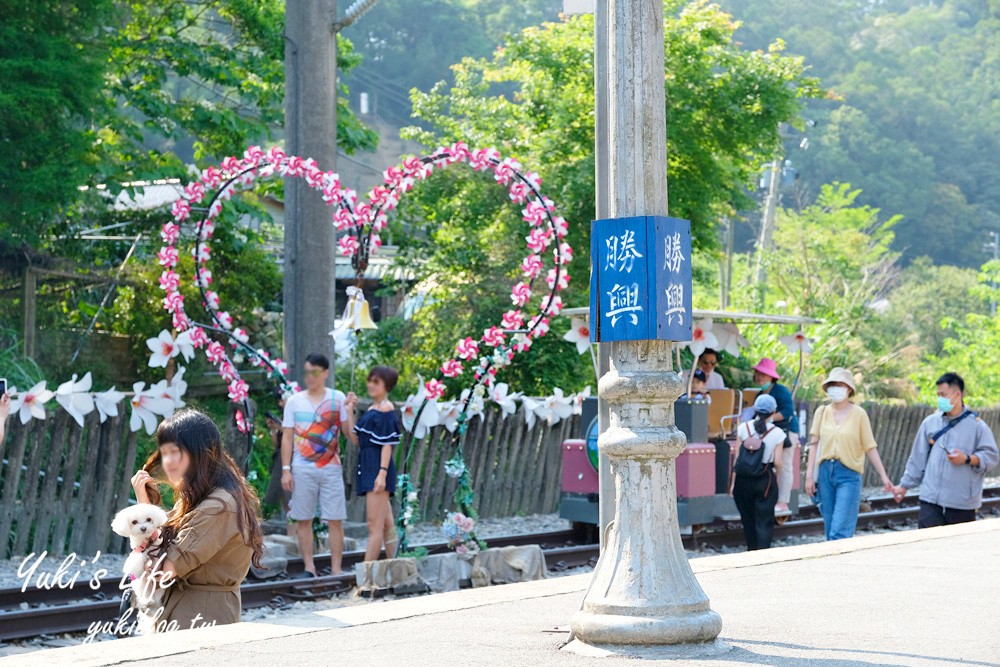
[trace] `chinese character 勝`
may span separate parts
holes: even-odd
[[[605,268],[627,273],[631,273],[636,258],[642,258],[635,245],[635,232],[627,229],[621,236],[613,236],[606,239],[607,252]]]

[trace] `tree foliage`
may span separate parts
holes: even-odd
[[[1000,226],[1000,177],[996,157],[1000,150],[1000,83],[995,75],[1000,57],[1000,5],[989,0],[891,0],[832,0],[820,3],[809,0],[722,0],[721,4],[744,21],[737,37],[755,49],[781,36],[792,53],[804,55],[824,83],[841,99],[811,102],[808,112],[819,124],[810,133],[812,144],[807,152],[789,144],[785,153],[799,167],[803,201],[811,201],[822,184],[840,179],[864,190],[860,202],[902,215],[894,246],[909,261],[925,254],[937,262],[976,268],[982,261],[981,245],[986,231]],[[945,231],[956,243],[934,243]]]
[[[526,29],[508,38],[489,58],[466,58],[453,67],[454,83],[442,82],[413,95],[414,115],[427,126],[408,129],[405,134],[429,147],[461,140],[477,147],[493,146],[543,176],[543,190],[570,224],[569,242],[576,250],[570,272],[573,279],[563,296],[570,305],[587,303],[589,224],[594,217],[593,17],[581,16]],[[734,42],[732,18],[705,2],[682,3],[672,0],[665,3],[667,115],[671,214],[692,220],[697,247],[710,252],[715,246],[715,219],[738,208],[759,161],[770,155],[779,141],[778,124],[794,120],[803,97],[820,94],[816,81],[805,75],[803,61],[782,55],[779,43],[764,52],[745,52]],[[524,223],[501,189],[476,174],[452,168],[419,185],[402,203],[393,233],[430,299],[408,324],[397,362],[408,371],[431,372],[459,339],[495,323],[509,306],[508,294],[524,253]],[[558,339],[568,326],[566,318],[557,318],[552,335],[504,372],[518,390],[548,392],[553,385],[573,390],[593,379],[589,357],[581,362],[574,347]]]

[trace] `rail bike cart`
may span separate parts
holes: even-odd
[[[718,521],[739,520],[739,514],[730,492],[732,470],[737,450],[735,434],[742,413],[752,405],[759,389],[708,390],[711,400],[684,398],[675,402],[675,423],[686,436],[688,444],[676,460],[678,520],[683,531]],[[580,431],[575,438],[562,442],[562,464],[560,516],[576,523],[595,524],[599,522],[599,484],[597,399],[593,397],[584,403]],[[726,323],[731,333],[737,326],[758,323],[787,324],[802,328],[819,321],[793,316],[694,310],[694,320],[710,319],[716,323]],[[796,445],[793,457],[793,487],[789,507],[793,515],[799,511],[801,445]],[[564,310],[565,315],[586,318],[588,308]]]

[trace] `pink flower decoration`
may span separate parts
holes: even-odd
[[[205,295],[205,303],[210,309],[214,311],[219,309],[220,304],[220,299],[217,293],[210,290],[206,290]]]
[[[201,202],[205,194],[205,186],[200,182],[194,181],[185,186],[183,191],[185,196],[190,202],[195,203]]]
[[[221,364],[226,358],[225,348],[217,341],[213,341],[208,346],[206,353],[206,357],[214,364]]]
[[[507,330],[516,330],[522,327],[524,320],[524,316],[522,312],[518,310],[511,310],[506,312],[503,316],[501,326]]]
[[[550,269],[547,275],[546,281],[550,288],[554,288],[557,290],[567,289],[569,281],[569,274],[563,267],[558,273],[558,279],[557,277],[557,269]]]
[[[247,433],[249,430],[245,417],[242,411],[237,410],[235,415],[236,419],[236,423],[238,430],[242,433]]]
[[[174,313],[183,312],[183,305],[184,299],[183,295],[178,292],[171,292],[163,299],[164,307],[168,312]]]
[[[173,328],[179,331],[183,331],[190,326],[190,321],[182,311],[173,312],[172,323]]]
[[[462,365],[456,360],[452,359],[447,361],[442,365],[440,370],[445,377],[454,378],[459,376],[463,371]]]
[[[237,379],[229,384],[229,390],[228,395],[235,403],[247,399],[249,388],[246,382],[241,379]]]
[[[249,342],[249,336],[243,328],[237,328],[232,332],[232,336],[235,340],[245,344]],[[232,346],[236,347],[235,342]]]
[[[158,262],[163,266],[169,268],[175,267],[178,259],[178,251],[174,248],[170,246],[165,246],[157,253]]]
[[[456,142],[450,146],[448,150],[455,159],[462,161],[468,160],[471,154],[470,150],[467,144],[463,142]]]
[[[440,380],[433,379],[425,383],[425,388],[428,400],[436,400],[441,398],[444,396],[446,389],[445,385]]]
[[[212,189],[216,188],[221,180],[222,175],[214,166],[208,168],[202,172],[201,179],[205,186]]]
[[[482,339],[483,343],[491,347],[496,347],[500,345],[505,341],[505,337],[502,331],[498,327],[494,326],[485,330]]]
[[[570,264],[573,258],[573,252],[572,247],[567,243],[563,242],[559,244],[558,250],[553,250],[556,262],[563,265],[567,265]]]
[[[198,269],[198,284],[206,288],[212,283],[212,275],[211,271],[206,268],[202,267]]]
[[[266,160],[274,165],[278,165],[286,160],[287,154],[278,146],[274,146],[266,153]]]
[[[525,183],[520,181],[516,181],[509,187],[509,198],[516,203],[523,203],[530,192],[529,186]]]
[[[191,329],[190,336],[190,340],[194,348],[200,348],[208,343],[208,339],[204,330],[200,327],[195,327]]]
[[[511,299],[515,306],[522,307],[530,300],[531,294],[530,288],[523,282],[519,282],[512,288]]]
[[[337,231],[342,232],[346,230],[355,224],[355,220],[349,211],[345,208],[338,208],[333,215],[333,219],[336,225]]]
[[[360,246],[357,238],[352,235],[348,235],[340,238],[338,244],[342,255],[348,257],[354,256]]]
[[[180,227],[176,224],[168,222],[161,228],[161,237],[164,243],[168,245],[174,245],[179,237]],[[182,198],[177,201],[184,201]]]
[[[217,318],[219,322],[222,327],[228,330],[232,328],[232,319],[231,315],[227,312],[221,312],[217,314]]]
[[[179,287],[179,275],[170,268],[162,273],[159,279],[159,282],[161,289],[172,292],[176,291]]]
[[[558,216],[553,219],[554,232],[559,239],[565,238],[568,234],[568,222],[563,218]]]
[[[536,228],[531,231],[530,235],[526,237],[527,247],[533,251],[539,253],[546,249],[551,244],[551,236],[548,230],[541,228]]]
[[[456,347],[456,354],[460,359],[469,360],[475,357],[478,353],[478,343],[470,337],[468,337],[459,342]]]
[[[547,218],[547,212],[543,204],[537,201],[530,201],[522,212],[523,218],[533,226],[540,226]]]
[[[221,165],[222,170],[231,175],[232,175],[241,170],[241,161],[237,158],[233,156],[228,156],[222,160]]]
[[[561,297],[557,295],[552,295],[549,300],[545,313],[551,316],[556,316],[563,310],[563,301]]]
[[[303,172],[303,159],[297,156],[290,156],[285,163],[285,172],[290,176],[300,176]]]
[[[248,147],[244,153],[244,158],[250,163],[246,166],[256,166],[264,156],[263,150],[259,146],[253,145]]]
[[[189,217],[191,209],[190,203],[185,198],[178,198],[173,204],[171,208],[171,212],[174,218],[179,221],[183,221]]]
[[[227,358],[221,362],[219,369],[220,375],[227,383],[235,381],[238,377],[236,370],[232,363]]]
[[[541,257],[536,254],[528,255],[522,262],[521,267],[523,273],[529,280],[537,277],[543,267],[543,263]]]
[[[209,261],[211,254],[211,248],[206,243],[202,243],[195,246],[192,250],[192,254],[195,258],[196,262],[201,263],[205,263]]]

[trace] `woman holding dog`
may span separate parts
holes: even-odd
[[[176,501],[163,530],[165,550],[152,556],[155,563],[161,554],[165,557],[159,570],[174,583],[165,588],[162,609],[155,621],[158,626],[182,629],[239,622],[241,614],[240,587],[252,563],[259,567],[263,551],[263,540],[258,518],[259,501],[232,458],[222,447],[220,432],[208,416],[195,410],[183,410],[164,420],[157,430],[157,449],[132,479],[137,502],[159,504],[161,499],[156,476],[162,474],[173,489]]]

